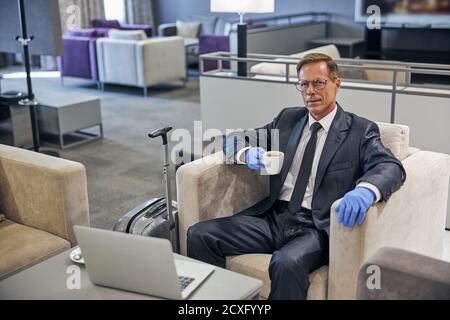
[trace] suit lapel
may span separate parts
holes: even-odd
[[[314,189],[314,193],[316,192],[322,181],[324,177],[327,168],[334,155],[345,139],[348,133],[349,126],[347,122],[346,115],[342,108],[338,104],[337,106],[338,110],[329,131],[322,153],[318,166],[315,183]]]

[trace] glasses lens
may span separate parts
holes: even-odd
[[[320,79],[314,81],[314,87],[317,89],[322,89],[324,88],[326,84],[326,80],[318,80]]]
[[[295,84],[297,90],[303,92],[307,90],[309,84],[308,81],[300,81]]]
[[[319,90],[324,89],[327,83],[327,80],[322,79],[318,79],[311,82],[314,88]],[[297,90],[302,92],[306,92],[309,86],[310,81],[302,80],[304,81],[300,81],[295,84]]]

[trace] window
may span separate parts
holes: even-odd
[[[109,20],[119,20],[120,22],[124,22],[125,20],[125,1],[123,0],[102,0],[104,1],[105,13],[105,18]]]

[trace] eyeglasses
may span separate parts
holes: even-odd
[[[312,83],[314,89],[319,90],[320,90],[324,89],[327,83],[328,83],[329,79],[317,79],[315,80],[310,81],[306,80],[302,80],[298,81],[295,85],[296,89],[301,92],[306,92],[309,87],[309,84]],[[334,80],[335,79],[330,79],[330,80]]]

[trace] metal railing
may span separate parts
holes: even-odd
[[[344,82],[343,88],[359,90],[389,92],[391,93],[391,123],[394,123],[395,117],[395,111],[396,97],[398,93],[411,95],[434,96],[450,98],[450,65],[418,63],[413,63],[394,61],[387,61],[360,59],[334,59],[340,69],[352,69],[365,71],[368,70],[390,72],[392,75],[392,82],[371,81],[366,79],[341,78]],[[215,77],[253,81],[258,81],[294,84],[297,80],[297,75],[290,75],[290,68],[297,65],[299,61],[298,57],[285,56],[281,55],[257,54],[248,54],[246,58],[238,58],[235,53],[225,52],[217,52],[213,53],[200,55],[200,76]],[[236,62],[246,62],[250,64],[268,63],[269,64],[284,65],[284,75],[279,75],[271,73],[260,73],[247,70],[247,76],[244,77],[238,76],[236,71],[232,69],[223,69],[223,61]],[[448,85],[424,84],[410,82],[412,74],[422,74],[438,76],[448,76]],[[218,69],[205,72],[203,67],[205,60],[212,60],[218,62]],[[405,74],[405,81],[399,82],[399,74]],[[434,89],[434,91],[421,91],[416,89]],[[355,84],[367,84],[362,87]]]
[[[279,21],[286,21],[288,26],[292,25],[296,23],[314,21],[314,22],[319,21],[329,21],[332,15],[331,13],[323,12],[304,12],[306,13],[289,14],[285,15],[269,16],[253,18],[253,17],[246,19],[246,22],[250,24],[257,23],[269,23],[269,25],[272,21],[275,25],[279,25]]]

